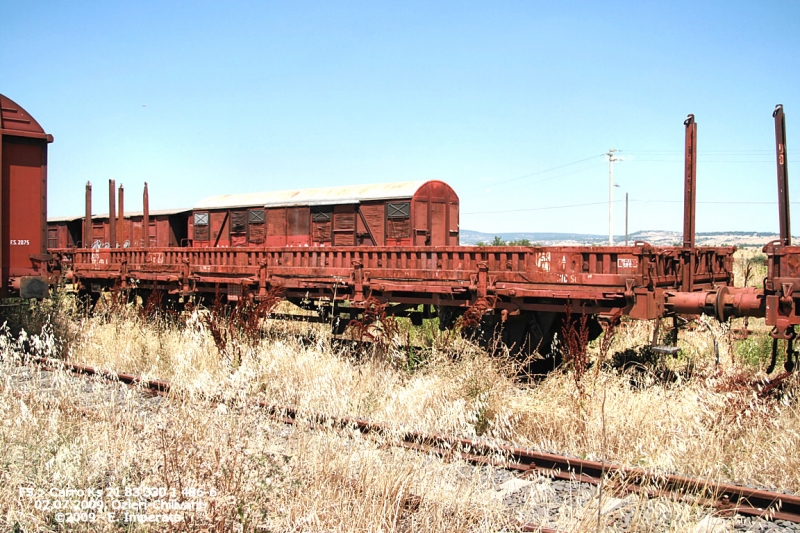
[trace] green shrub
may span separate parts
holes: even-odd
[[[740,361],[743,363],[756,368],[761,368],[767,366],[771,357],[772,339],[768,334],[760,334],[751,336],[739,342],[735,349],[736,354]]]

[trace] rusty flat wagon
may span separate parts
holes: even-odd
[[[794,326],[800,324],[800,247],[791,247],[783,110],[780,105],[775,111],[781,240],[764,247],[770,264],[763,289],[733,287],[733,247],[699,247],[695,245],[696,166],[696,125],[692,115],[685,121],[686,153],[684,180],[684,233],[682,246],[655,247],[645,243],[615,247],[458,247],[458,198],[449,186],[437,181],[336,188],[214,197],[199,202],[186,216],[186,242],[133,241],[125,248],[124,230],[114,226],[127,224],[121,211],[116,215],[113,181],[109,189],[108,247],[51,249],[62,275],[86,294],[96,298],[100,291],[114,287],[149,293],[159,291],[181,301],[222,297],[229,301],[260,300],[279,292],[292,303],[316,310],[319,321],[359,318],[369,306],[380,305],[389,314],[419,318],[437,314],[444,328],[468,311],[494,332],[501,328],[503,341],[514,349],[547,351],[553,338],[571,316],[587,316],[592,337],[600,332],[600,322],[625,315],[642,320],[706,312],[722,320],[735,316],[762,316],[773,328],[773,359],[780,339],[786,340],[786,369],[793,368]],[[92,235],[91,194],[88,188],[82,235]],[[145,187],[143,228],[149,225],[148,196]]]

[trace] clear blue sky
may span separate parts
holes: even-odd
[[[418,179],[441,179],[454,186],[462,201],[461,228],[490,232],[529,231],[607,232],[608,164],[601,154],[615,147],[626,160],[615,165],[616,199],[630,193],[630,229],[682,229],[683,119],[693,112],[699,125],[698,231],[777,231],[776,180],[772,111],[778,102],[786,109],[792,199],[800,202],[800,3],[792,1],[748,2],[354,2],[163,2],[41,2],[0,3],[0,91],[27,109],[56,138],[49,151],[49,215],[81,214],[85,181],[94,183],[96,212],[105,211],[109,177],[126,186],[126,209],[140,209],[142,184],[149,181],[152,208],[190,206],[203,197],[215,194]],[[623,205],[615,206],[616,233],[623,232]]]

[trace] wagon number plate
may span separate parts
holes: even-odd
[[[618,268],[634,268],[638,267],[638,258],[618,258],[617,263]]]

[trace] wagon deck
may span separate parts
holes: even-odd
[[[663,314],[665,291],[709,290],[716,286],[732,284],[733,247],[697,248],[689,252],[679,247],[654,247],[644,242],[628,247],[365,247],[231,248],[200,249],[184,248],[144,248],[71,250],[52,250],[60,255],[72,281],[85,285],[149,288],[184,296],[219,292],[234,300],[244,297],[258,298],[278,286],[291,298],[322,298],[346,300],[359,307],[370,297],[392,302],[467,307],[488,298],[496,309],[561,311],[567,302],[590,313],[622,312],[637,318],[655,318]]]

